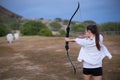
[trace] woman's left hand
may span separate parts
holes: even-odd
[[[65,38],[65,41],[69,41],[70,39],[69,38]]]

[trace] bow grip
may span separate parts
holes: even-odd
[[[66,50],[70,49],[69,48],[69,45],[67,41],[65,45]]]
[[[68,26],[66,29],[66,36],[68,39],[69,35],[70,27]],[[67,51],[69,48],[69,43],[66,41],[65,47]]]
[[[66,37],[69,37],[70,26],[69,28],[69,25],[66,29]]]

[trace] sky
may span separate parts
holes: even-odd
[[[0,5],[15,13],[20,15],[24,17],[25,18],[41,18],[54,20],[55,18],[70,19],[70,18],[76,9],[77,7],[77,3],[80,2],[80,6],[79,10],[76,15],[75,15],[73,19],[74,21],[78,21],[82,22],[86,20],[92,20],[96,22],[97,23],[114,22],[120,22],[120,0],[0,0]]]

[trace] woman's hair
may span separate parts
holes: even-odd
[[[87,28],[87,30],[90,30],[92,34],[93,33],[95,36],[95,40],[97,49],[100,50],[99,37],[99,31],[97,25],[88,25]]]

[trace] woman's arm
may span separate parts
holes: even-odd
[[[89,37],[85,35],[79,35],[78,38],[82,39],[87,38]]]
[[[65,41],[70,42],[75,42],[75,39],[65,38]]]

